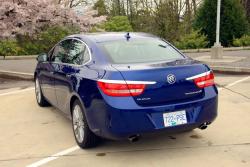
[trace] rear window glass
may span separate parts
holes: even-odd
[[[101,43],[104,49],[110,57],[112,59],[113,63],[119,64],[136,63],[155,62],[160,61],[166,61],[180,59],[184,58],[180,53],[167,43],[159,39],[139,39],[141,40],[117,41],[113,41],[105,42]]]

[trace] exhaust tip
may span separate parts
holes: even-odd
[[[208,127],[207,125],[211,124],[206,122],[204,123],[199,126],[199,129],[204,130]]]
[[[137,142],[139,140],[140,136],[141,135],[133,135],[129,137],[128,136],[128,140],[131,142]]]

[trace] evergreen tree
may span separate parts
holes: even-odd
[[[97,10],[98,12],[98,16],[105,15],[107,15],[108,14],[106,6],[104,0],[100,0],[96,1],[96,3],[94,5],[93,9]]]
[[[221,42],[223,46],[229,46],[231,45],[234,38],[239,38],[243,35],[247,33],[249,27],[247,20],[245,11],[242,5],[239,0],[222,0],[221,9],[221,17],[220,42]],[[214,44],[216,36],[216,18],[217,0],[205,0],[201,7],[199,9],[196,16],[194,24],[194,28],[201,31],[203,33],[207,36],[209,41],[209,45],[211,46]]]

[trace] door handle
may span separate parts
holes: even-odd
[[[54,74],[54,72],[52,71],[48,72],[51,74]]]

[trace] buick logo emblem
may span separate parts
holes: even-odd
[[[167,77],[167,82],[170,84],[174,84],[176,82],[176,78],[173,74],[169,74]]]

